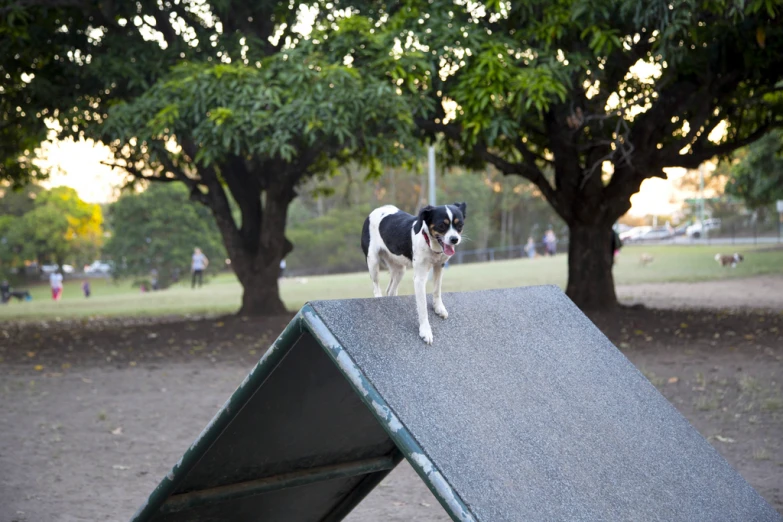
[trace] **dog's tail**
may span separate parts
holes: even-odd
[[[720,262],[722,255],[723,254],[717,253],[714,258],[716,262]]]
[[[368,215],[363,225],[361,239],[361,243],[362,249],[366,259],[368,256],[370,240],[370,219]]]

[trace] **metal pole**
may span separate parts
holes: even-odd
[[[704,182],[703,167],[703,163],[699,165],[699,182],[700,198],[699,219],[702,225],[702,234],[703,236],[706,232],[703,227],[704,217]]]
[[[429,205],[436,206],[436,188],[435,165],[435,149],[433,145],[430,145],[428,151],[429,180]]]

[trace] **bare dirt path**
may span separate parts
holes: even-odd
[[[667,309],[676,308],[745,309],[766,309],[783,310],[783,275],[769,275],[749,278],[687,283],[682,282],[626,285],[617,286],[618,298],[625,303],[642,303],[650,307]]]
[[[119,321],[16,326],[0,324],[0,522],[126,521],[205,425],[289,319],[284,317],[264,322],[244,321],[233,317],[184,322]],[[776,508],[783,512],[783,337],[783,314],[776,312],[677,311],[625,309],[592,317],[602,330],[742,475]],[[354,511],[349,520],[446,521],[444,512],[407,465],[402,465]]]

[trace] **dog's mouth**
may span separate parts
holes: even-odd
[[[442,249],[443,253],[448,256],[453,256],[455,253],[455,249],[453,245],[445,243],[444,242],[442,237],[437,237],[437,240]]]

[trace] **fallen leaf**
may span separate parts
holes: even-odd
[[[148,338],[153,339],[157,338],[158,335],[155,333],[149,333],[148,336]]]
[[[40,365],[35,365],[34,368],[35,371],[42,371],[44,368],[44,366]]]
[[[84,383],[88,383],[88,384],[92,383],[92,380],[87,378],[82,377],[81,379]]]
[[[755,338],[754,335],[750,334],[747,334],[743,337],[747,340],[753,340]]]
[[[684,329],[688,327],[688,324],[683,322],[683,323],[680,324],[680,328]]]
[[[66,362],[61,365],[61,368],[64,370],[70,369],[71,368],[71,364]]]
[[[431,507],[431,505],[429,503],[425,502],[421,502],[420,505],[424,507]]]
[[[122,427],[118,427],[113,430],[110,432],[114,435],[121,435],[122,433]]]
[[[224,322],[216,322],[215,324],[214,322],[214,327],[219,328],[224,326]]]
[[[737,442],[733,439],[729,437],[724,437],[720,435],[715,435],[714,438],[719,441],[725,443],[734,443]]]
[[[129,364],[132,367],[134,367],[138,364],[134,361],[130,361]]]
[[[35,352],[31,351],[30,351],[26,353],[29,358],[33,358],[35,356]]]
[[[677,383],[679,379],[677,378],[679,377],[672,377],[668,379],[668,383],[671,384]]]

